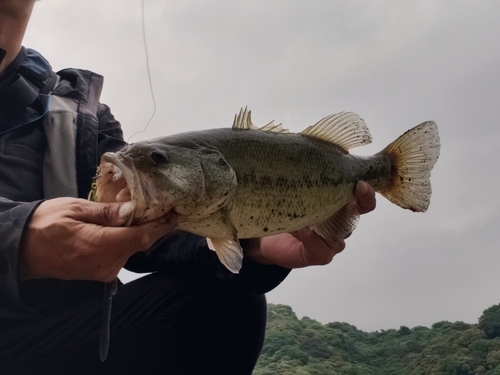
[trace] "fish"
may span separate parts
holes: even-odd
[[[431,171],[440,156],[440,140],[437,125],[432,121],[426,121],[407,131],[381,151],[371,156],[352,155],[349,150],[371,143],[372,137],[363,119],[355,113],[343,112],[328,116],[299,133],[293,133],[273,121],[259,128],[252,123],[250,110],[243,108],[235,115],[232,127],[188,132],[132,143],[118,151],[103,154],[96,183],[95,195],[97,201],[115,200],[121,202],[130,202],[132,208],[127,226],[147,222],[173,211],[178,215],[178,229],[206,237],[209,248],[215,251],[222,264],[233,273],[238,273],[242,266],[243,252],[239,240],[293,232],[307,227],[325,239],[335,240],[344,239],[355,230],[360,214],[348,204],[353,198],[353,189],[358,181],[366,181],[380,194],[396,205],[415,212],[425,212],[429,207],[432,190],[430,181]]]

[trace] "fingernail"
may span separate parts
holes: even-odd
[[[130,202],[124,202],[126,203],[122,204],[119,210],[119,217],[122,219],[127,219],[131,216],[133,209],[134,205]]]

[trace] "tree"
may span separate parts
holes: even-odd
[[[269,304],[268,324],[265,344],[254,375],[432,375],[500,375],[500,305],[493,306],[485,311],[479,319],[479,324],[443,321],[435,323],[432,328],[420,327],[409,328],[403,325],[399,328],[372,332],[361,331],[351,324],[338,322],[323,324],[307,317],[298,320],[296,315],[289,306]]]
[[[400,326],[400,330],[399,328],[398,333],[401,335],[406,335],[411,334],[411,330],[406,326]]]
[[[485,310],[479,319],[479,328],[485,332],[487,338],[492,339],[496,337],[500,337],[500,304],[494,305],[489,308]]]
[[[489,352],[486,358],[486,362],[490,368],[494,368],[498,367],[498,371],[500,375],[500,350],[491,350],[493,351]]]

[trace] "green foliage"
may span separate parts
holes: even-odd
[[[492,339],[496,337],[500,337],[500,304],[489,307],[484,311],[482,315],[479,319],[479,328],[484,331],[488,339]]]
[[[383,330],[369,333],[360,330],[348,323],[335,322],[324,325],[307,317],[299,319],[289,306],[269,304],[266,339],[262,353],[253,375],[430,375],[500,375],[500,305],[496,305],[484,311],[477,325],[460,322],[437,322],[430,328],[420,326],[412,328],[402,326],[398,329]]]

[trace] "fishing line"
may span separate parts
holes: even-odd
[[[127,139],[127,143],[129,143],[130,139],[136,135],[142,133],[146,131],[150,123],[155,116],[157,107],[155,95],[152,80],[150,68],[149,54],[147,44],[146,32],[145,23],[145,0],[141,0],[141,9],[142,31],[142,36],[144,49],[145,53],[146,67],[147,72],[150,91],[151,96],[153,104],[153,111],[143,130],[138,131],[134,133]]]

